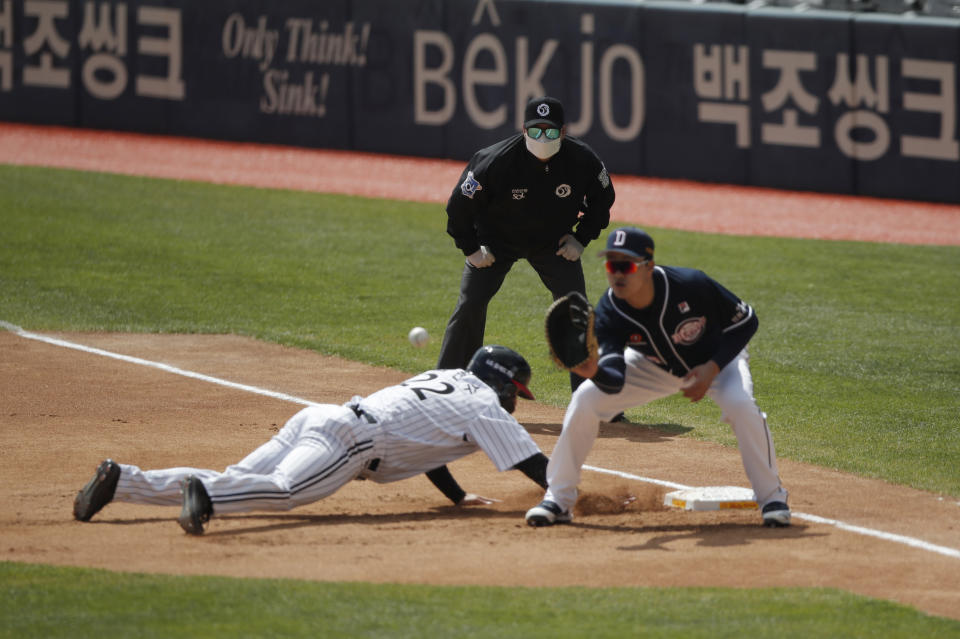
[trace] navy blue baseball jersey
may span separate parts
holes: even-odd
[[[447,203],[448,222],[447,231],[466,256],[486,245],[497,256],[521,258],[545,249],[556,250],[561,237],[571,232],[584,247],[609,224],[609,212],[616,196],[609,175],[596,153],[583,141],[571,136],[564,137],[559,152],[543,163],[526,149],[523,134],[518,134],[476,152],[463,172]]]
[[[758,320],[753,308],[700,270],[666,266],[654,266],[653,278],[655,294],[652,304],[644,309],[636,309],[617,297],[608,288],[596,306],[595,330],[600,347],[599,371],[593,378],[594,385],[606,393],[617,393],[623,388],[625,375],[624,348],[632,348],[660,367],[678,377],[686,375],[691,369],[712,359],[722,369],[745,347],[758,328]]]

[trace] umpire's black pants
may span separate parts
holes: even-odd
[[[473,354],[483,345],[487,309],[489,302],[499,290],[507,274],[518,258],[500,257],[495,254],[496,260],[490,267],[478,268],[465,261],[457,305],[447,325],[439,355],[438,368],[466,368]],[[554,251],[545,251],[540,253],[529,255],[526,259],[555,299],[575,290],[586,296],[584,276],[580,260],[571,261],[556,255]],[[571,386],[574,390],[583,380],[578,376],[571,374]]]

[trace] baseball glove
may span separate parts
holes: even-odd
[[[598,345],[594,330],[594,312],[592,307],[584,296],[578,292],[572,292],[558,299],[547,310],[545,323],[546,337],[549,347],[551,357],[559,367],[569,370],[598,355]]]

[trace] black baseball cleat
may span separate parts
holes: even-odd
[[[213,512],[212,503],[204,486],[198,478],[191,475],[182,480],[181,485],[182,501],[182,509],[178,521],[183,530],[189,534],[201,536],[204,532],[204,524],[208,522]]]
[[[73,505],[73,512],[76,519],[80,521],[88,521],[98,512],[113,499],[121,472],[119,465],[111,459],[105,459],[97,468],[94,477],[78,492]]]
[[[620,413],[616,415],[609,420],[609,423],[630,423],[628,418],[626,417],[624,412],[620,412]]]
[[[572,515],[570,511],[561,509],[559,505],[552,501],[545,500],[536,506],[528,510],[526,514],[525,519],[528,525],[537,527],[550,526],[556,524],[570,523],[572,520]]]
[[[763,525],[767,527],[786,527],[791,525],[791,513],[787,504],[779,501],[770,502],[763,506],[762,511]]]

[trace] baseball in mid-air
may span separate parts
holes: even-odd
[[[408,335],[408,339],[413,346],[419,348],[425,346],[429,339],[428,331],[424,328],[418,326],[411,329]]]

